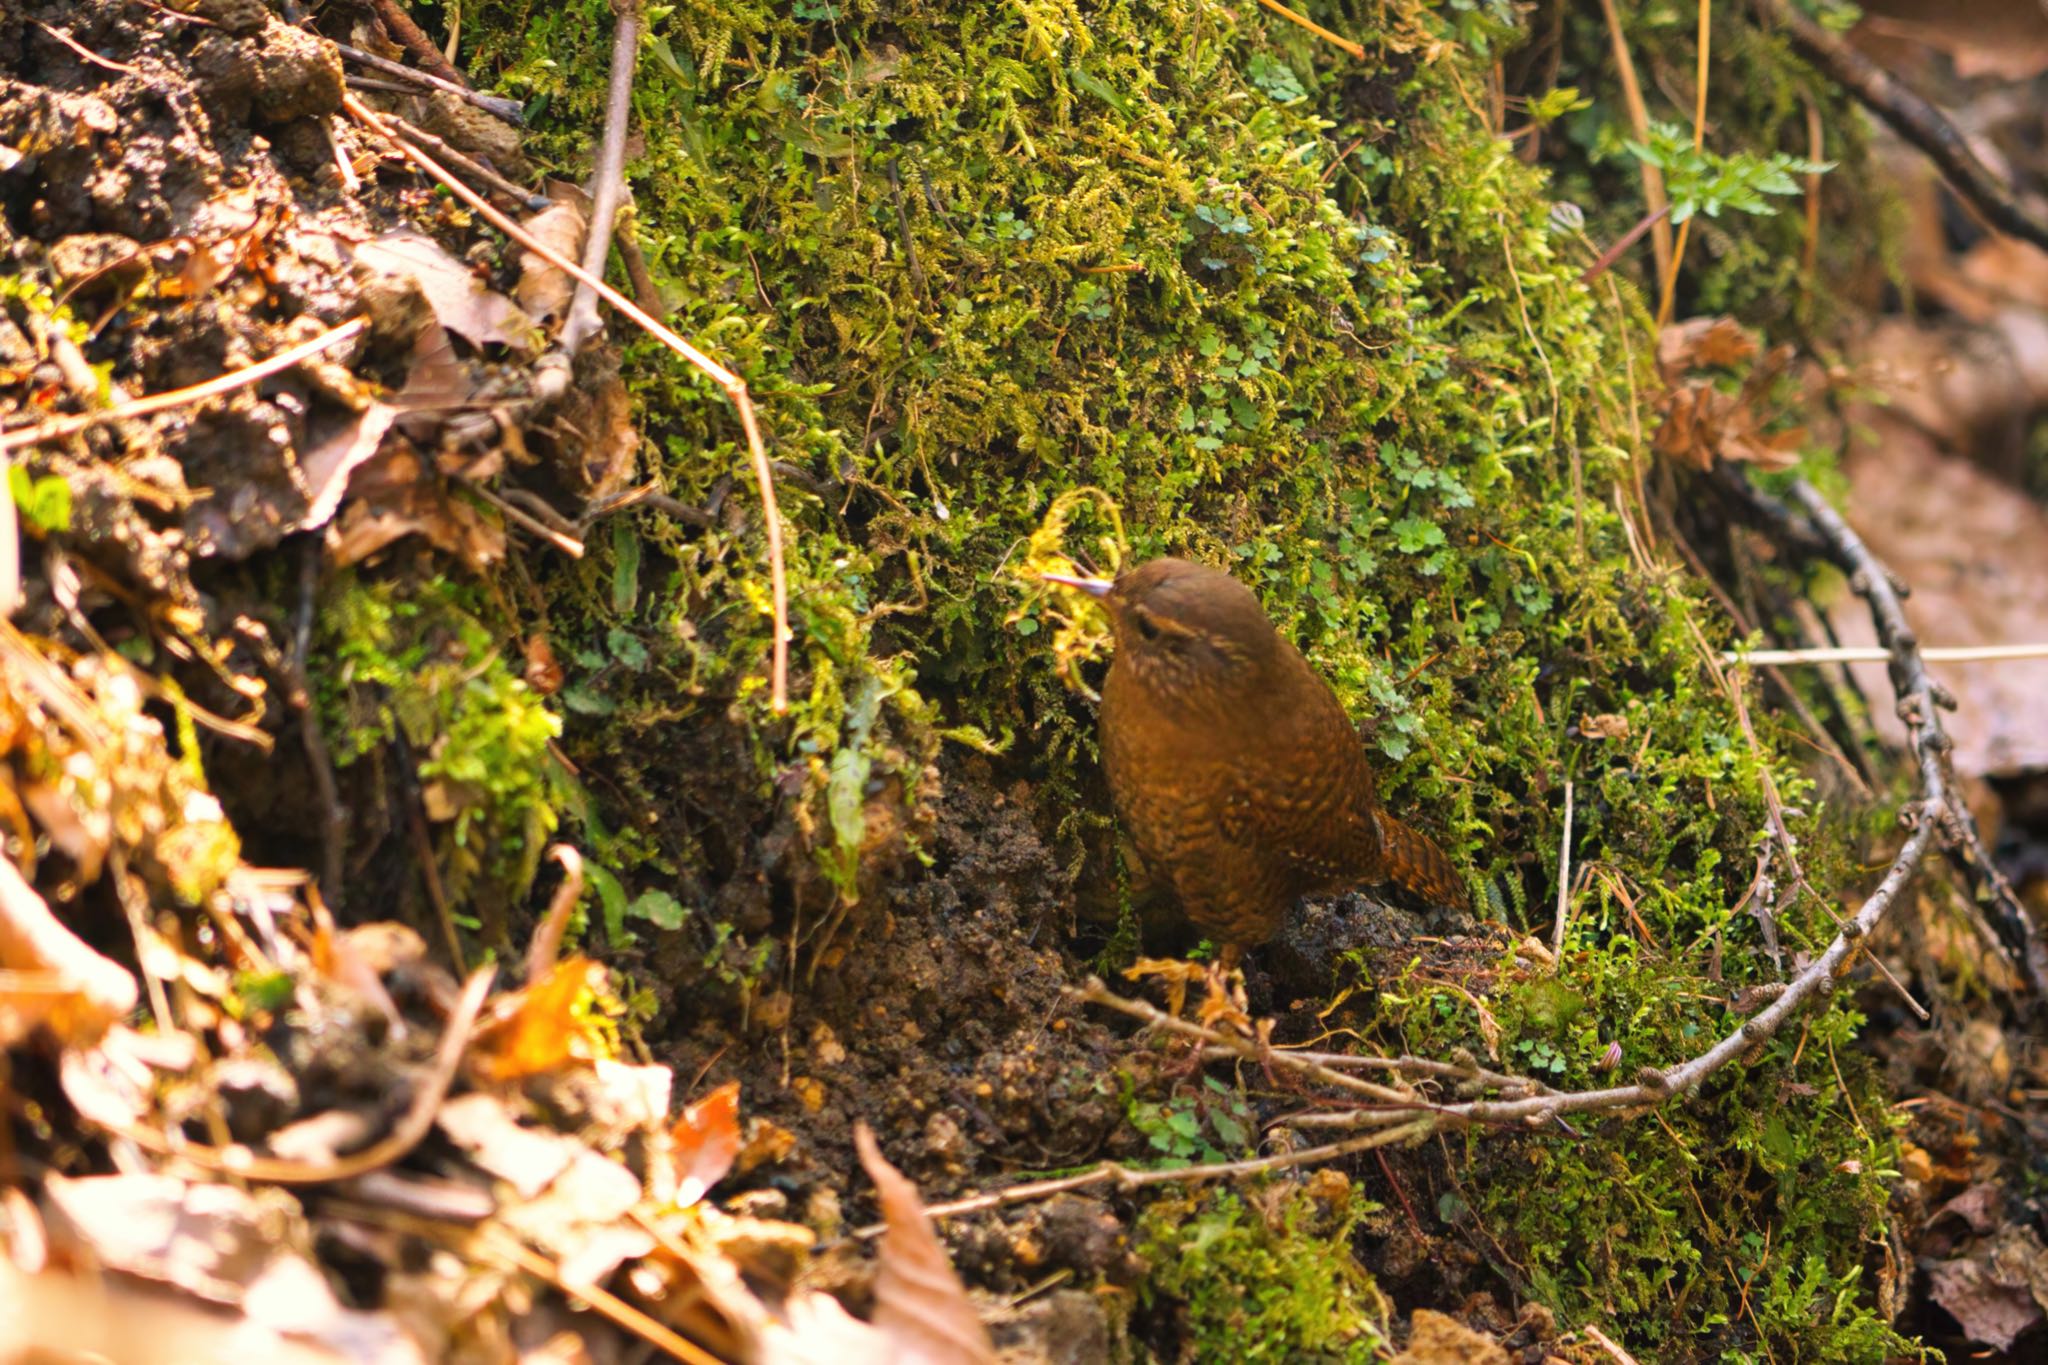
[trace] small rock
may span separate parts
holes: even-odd
[[[248,36],[259,32],[270,22],[272,15],[268,6],[261,0],[196,0],[191,6],[192,13],[211,22],[231,35]]]
[[[343,70],[338,52],[330,42],[291,25],[276,22],[261,35],[253,73],[253,93],[258,112],[268,121],[279,122],[338,111],[345,91]]]

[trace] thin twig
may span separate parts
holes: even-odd
[[[525,123],[523,107],[519,101],[474,90],[468,87],[416,69],[353,46],[336,42],[335,49],[348,59],[420,88],[440,90],[482,109],[515,126],[523,127]]]
[[[1752,0],[1766,21],[1786,31],[1800,54],[1849,93],[1903,138],[1926,154],[1954,190],[1980,212],[1997,229],[2048,250],[2048,224],[2024,207],[2013,192],[1982,163],[1956,126],[1932,104],[1854,48],[1782,0]]]
[[[165,985],[154,964],[162,959],[155,946],[156,932],[149,922],[147,899],[138,888],[129,868],[125,852],[118,838],[109,845],[108,855],[117,899],[121,905],[135,943],[137,968],[143,980],[158,1034],[167,1035],[178,1031],[171,1015]]]
[[[1591,283],[1611,268],[1615,261],[1644,235],[1663,223],[1670,213],[1670,205],[1667,203],[1647,213],[1633,226],[1600,254],[1578,279],[1581,284]]]
[[[1421,1139],[1433,1129],[1432,1121],[1426,1116],[1374,1133],[1338,1142],[1265,1157],[1210,1164],[1136,1171],[1111,1161],[1072,1176],[1025,1183],[926,1208],[927,1215],[934,1218],[948,1217],[1042,1199],[1058,1193],[1109,1183],[1126,1190],[1164,1183],[1191,1183],[1239,1177],[1330,1161],[1373,1149]],[[880,1224],[861,1228],[853,1235],[864,1240],[879,1236],[886,1228]]]
[[[1647,144],[1650,139],[1648,112],[1614,0],[1600,0],[1632,130],[1638,143]],[[1672,230],[1665,218],[1671,210],[1661,169],[1643,161],[1640,166],[1646,210],[1661,215],[1650,222],[1657,281],[1661,281],[1669,270],[1673,252]]]
[[[188,387],[144,397],[96,411],[50,419],[29,428],[0,433],[0,453],[68,437],[99,425],[118,422],[196,403],[245,388],[349,340],[367,328],[367,319],[355,318],[268,359]]]
[[[645,312],[611,286],[535,238],[442,168],[430,156],[391,131],[376,113],[351,96],[344,96],[344,106],[351,114],[388,141],[520,245],[593,288],[606,301],[716,382],[736,408],[745,436],[762,506],[771,582],[773,641],[771,655],[771,708],[777,715],[787,711],[787,645],[789,637],[787,591],[779,512],[773,477],[746,382]]]
[[[1570,901],[1569,897],[1571,850],[1574,810],[1574,782],[1568,778],[1564,785],[1564,804],[1563,827],[1560,839],[1557,900],[1552,939],[1552,953],[1561,965],[1565,933],[1569,917]]]
[[[552,974],[571,913],[580,899],[584,885],[583,861],[579,851],[570,845],[557,843],[547,851],[564,869],[565,877],[551,901],[549,909],[534,937],[529,954],[527,981],[529,986],[536,985]]]
[[[432,73],[444,81],[466,88],[467,84],[461,73],[409,16],[397,0],[368,0],[373,9],[393,38],[410,52]]]
[[[83,60],[92,64],[117,73],[140,77],[144,74],[136,67],[115,61],[95,53],[81,44],[66,32],[36,19],[35,25]]]
[[[466,478],[461,481],[465,487],[493,505],[506,517],[530,532],[547,540],[572,558],[581,559],[586,551],[581,541],[554,529],[529,513],[511,503],[481,483]]]
[[[572,1280],[565,1276],[559,1265],[524,1246],[514,1243],[503,1247],[506,1257],[522,1270],[539,1278],[567,1296],[586,1303],[615,1325],[649,1344],[668,1352],[686,1365],[722,1365],[718,1358],[626,1301],[593,1282]]]
[[[1159,1009],[1146,1001],[1116,995],[1098,978],[1091,976],[1081,987],[1070,992],[1080,1001],[1107,1007],[1159,1029],[1196,1039],[1208,1045],[1225,1049],[1244,1059],[1294,1070],[1329,1087],[1355,1092],[1377,1102],[1411,1104],[1416,1098],[1413,1091],[1376,1084],[1326,1067],[1300,1054],[1269,1048],[1262,1050],[1251,1041],[1199,1025]]]
[[[1860,662],[1885,663],[1892,657],[1890,650],[1876,647],[1822,647],[1824,648],[1736,650],[1723,652],[1722,659],[1724,663],[1780,666]],[[2029,643],[1958,647],[1924,647],[1919,653],[1927,663],[1953,662],[1982,662],[2048,659],[2048,643]]]
[[[1711,0],[1698,0],[1696,32],[1696,94],[1693,124],[1693,151],[1697,153],[1703,150],[1711,41]],[[1662,279],[1659,304],[1656,315],[1656,327],[1661,331],[1669,322],[1675,301],[1675,293],[1693,219],[1688,218],[1678,226],[1671,259]]]
[[[608,259],[623,188],[626,142],[631,120],[632,97],[641,27],[639,0],[621,0],[615,7],[616,17],[604,128],[593,178],[593,204],[582,264],[589,275],[602,277]],[[558,346],[573,358],[601,327],[595,289],[579,281],[559,338]]]
[[[394,114],[386,114],[387,118],[410,140],[437,153],[455,168],[486,185],[530,212],[537,212],[548,207],[550,201],[545,197],[517,184],[482,162],[471,157],[450,145],[446,140],[425,131]]]
[[[1582,1328],[1584,1333],[1611,1356],[1618,1365],[1639,1365],[1633,1356],[1610,1338],[1596,1326],[1589,1324]]]
[[[1363,46],[1351,40],[1344,38],[1291,9],[1277,0],[1258,0],[1262,6],[1344,51],[1355,60],[1362,61],[1366,55]]]

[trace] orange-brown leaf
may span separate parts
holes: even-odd
[[[702,1198],[731,1168],[742,1144],[739,1123],[739,1084],[736,1080],[720,1086],[701,1099],[685,1107],[671,1130],[674,1160],[679,1183],[675,1201],[678,1206],[687,1206]]]
[[[908,1365],[994,1365],[995,1354],[989,1338],[942,1245],[912,1183],[886,1161],[866,1124],[857,1124],[853,1135],[862,1165],[876,1185],[887,1230],[882,1238],[875,1288],[874,1326],[888,1337],[893,1359]]]

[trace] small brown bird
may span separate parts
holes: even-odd
[[[1295,646],[1277,632],[1251,591],[1220,570],[1176,559],[1155,559],[1110,580],[1043,575],[1101,599],[1111,620],[1117,648],[1103,690],[1100,720],[1103,752],[1114,801],[1147,866],[1173,889],[1193,926],[1224,944],[1223,961],[1232,966],[1242,949],[1271,939],[1296,899],[1384,881],[1438,905],[1469,909],[1469,892],[1453,865],[1430,839],[1392,817],[1380,803],[1367,754],[1340,702]]]

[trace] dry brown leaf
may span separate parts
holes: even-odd
[[[476,345],[495,344],[530,349],[538,333],[532,321],[510,298],[485,288],[468,266],[426,235],[398,230],[353,248],[355,260],[373,273],[408,277],[417,283],[441,325]]]
[[[520,1126],[497,1097],[479,1091],[446,1101],[436,1113],[435,1123],[449,1140],[481,1169],[507,1182],[522,1199],[534,1199],[568,1168],[580,1149],[572,1138]]]
[[[1930,1295],[1973,1340],[2001,1351],[2009,1350],[2017,1339],[2043,1319],[2043,1304],[2048,1301],[2048,1252],[2030,1227],[2011,1224],[1980,1243],[1969,1255],[1935,1264],[1929,1271]]]
[[[1156,977],[1166,982],[1168,994],[1167,1012],[1178,1017],[1185,1005],[1189,985],[1198,983],[1207,984],[1209,968],[1203,963],[1180,959],[1155,959],[1142,957],[1122,973],[1126,980],[1137,982]]]
[[[8,984],[0,989],[0,1045],[12,1045],[40,1025],[47,1025],[62,1045],[71,1047],[96,1041],[110,1025],[136,1007],[138,983],[128,971],[89,947],[61,923],[11,860],[0,853],[0,967],[9,973]]]
[[[854,1143],[864,1169],[875,1183],[887,1229],[882,1237],[875,1287],[874,1326],[887,1337],[895,1359],[910,1365],[994,1365],[995,1355],[992,1344],[912,1184],[884,1159],[871,1130],[864,1124],[854,1126]]]
[[[296,530],[320,529],[332,519],[347,488],[350,473],[373,456],[397,415],[397,409],[374,401],[350,420],[341,424],[318,443],[300,452],[299,466],[308,488],[308,511],[296,522]]]
[[[1667,387],[1656,401],[1663,418],[1652,442],[1664,457],[1705,470],[1718,459],[1773,469],[1792,466],[1807,434],[1800,428],[1766,431],[1777,416],[1771,390],[1790,367],[1796,353],[1790,345],[1773,348],[1756,360],[1736,391],[1727,392],[1713,376],[1692,377],[1692,370],[1734,368],[1758,354],[1758,344],[1752,335],[1731,320],[1694,318],[1667,328],[1660,339],[1660,363]]]
[[[91,1361],[117,1365],[154,1365],[169,1361],[216,1365],[255,1360],[274,1365],[423,1365],[427,1357],[390,1315],[334,1309],[320,1317],[281,1324],[253,1314],[230,1315],[186,1297],[115,1277],[73,1275],[54,1270],[26,1276],[0,1261],[0,1361]],[[256,1300],[263,1312],[303,1313],[308,1305],[281,1291],[291,1287],[281,1280]]]
[[[1691,369],[1714,367],[1731,368],[1753,357],[1759,348],[1756,338],[1731,317],[1699,317],[1685,320],[1666,328],[1659,338],[1659,362],[1670,378]]]
[[[140,1174],[69,1178],[54,1174],[46,1177],[44,1195],[68,1241],[75,1239],[98,1265],[175,1286],[212,1303],[240,1304],[249,1286],[278,1253],[274,1245],[297,1210],[289,1199],[274,1192],[266,1200],[227,1184],[191,1184],[167,1175]]]
[[[702,1198],[730,1170],[740,1150],[739,1105],[739,1084],[736,1080],[720,1086],[683,1110],[670,1132],[678,1181],[675,1204],[686,1207]]]
[[[520,252],[520,277],[514,288],[514,299],[527,315],[549,328],[564,319],[576,286],[570,275],[534,252]],[[570,260],[580,259],[587,225],[587,203],[578,188],[556,184],[549,186],[553,204],[526,219],[522,225],[532,237]]]

